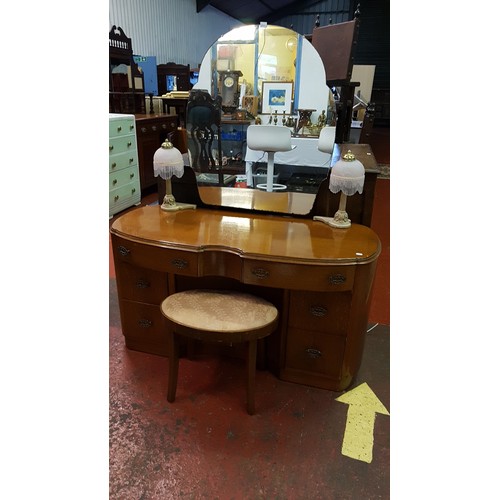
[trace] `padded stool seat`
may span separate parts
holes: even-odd
[[[241,292],[224,290],[188,290],[170,295],[161,303],[161,310],[170,327],[168,336],[170,345],[169,375],[167,401],[173,402],[175,398],[178,374],[179,355],[178,336],[210,342],[215,342],[227,344],[240,343],[247,343],[247,412],[252,415],[255,410],[254,396],[255,390],[255,378],[257,347],[257,340],[271,334],[276,327],[278,320],[278,312],[275,306],[262,298]]]

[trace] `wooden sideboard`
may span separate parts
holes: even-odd
[[[136,123],[139,160],[141,191],[143,195],[149,192],[157,189],[157,180],[154,176],[153,165],[153,158],[154,154],[168,136],[168,134],[176,131],[177,127],[177,115],[159,115],[135,114]]]
[[[203,208],[174,212],[164,212],[157,205],[134,209],[118,217],[110,227],[123,335],[128,348],[150,353],[168,356],[166,333],[168,328],[160,310],[160,303],[168,295],[181,290],[203,287],[244,290],[261,296],[275,304],[281,314],[278,329],[264,343],[267,368],[283,380],[341,392],[352,383],[361,363],[373,281],[381,246],[378,237],[369,227],[354,224],[348,229],[334,229],[320,222],[304,218]]]

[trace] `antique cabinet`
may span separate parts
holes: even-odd
[[[154,176],[153,165],[153,157],[155,152],[168,137],[171,133],[176,131],[177,127],[177,115],[156,115],[136,114],[137,135],[139,162],[139,166],[142,195],[146,194],[155,190],[157,185],[157,180]]]
[[[140,203],[141,196],[137,142],[136,133],[136,125],[134,115],[119,114],[109,114],[109,217],[129,207]]]

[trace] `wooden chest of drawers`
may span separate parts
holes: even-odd
[[[138,156],[136,133],[135,119],[134,115],[113,114],[109,114],[109,217],[129,207],[140,203],[141,197]]]

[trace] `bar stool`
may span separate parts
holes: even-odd
[[[208,342],[222,343],[228,345],[235,343],[247,343],[246,371],[247,375],[247,411],[251,416],[255,411],[255,381],[257,346],[257,340],[268,336],[275,330],[278,320],[278,312],[275,306],[260,297],[235,291],[195,289],[175,293],[167,297],[161,304],[161,311],[167,320],[170,358],[167,400],[174,403],[176,393],[179,361],[179,349],[178,336]]]
[[[256,187],[270,192],[277,190],[286,190],[287,186],[283,184],[274,183],[274,160],[276,152],[285,152],[294,149],[291,143],[291,130],[283,126],[261,125],[250,125],[247,129],[247,146],[249,149],[266,152],[268,156],[267,166],[266,183],[257,184]]]

